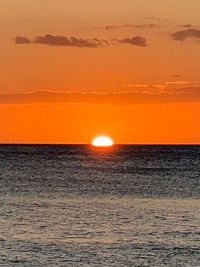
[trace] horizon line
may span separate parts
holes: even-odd
[[[3,145],[34,145],[39,146],[37,145],[44,146],[63,146],[67,146],[71,145],[78,146],[92,146],[92,144],[90,143],[39,143],[23,142],[25,143],[21,142],[17,143],[13,142],[0,142],[0,146]],[[131,145],[136,146],[165,146],[169,145],[174,146],[178,145],[183,146],[188,146],[192,145],[195,146],[200,146],[200,143],[116,143],[112,146],[110,147],[119,146]]]

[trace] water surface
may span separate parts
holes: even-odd
[[[95,149],[89,146],[72,146],[0,145],[0,266],[200,266],[200,146],[116,146],[111,149]]]

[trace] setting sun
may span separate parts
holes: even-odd
[[[114,144],[112,139],[108,138],[110,137],[101,136],[100,137],[96,137],[92,142],[92,145],[96,147],[109,147],[113,145]]]

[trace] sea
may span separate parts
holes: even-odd
[[[111,148],[94,148],[89,145],[0,145],[0,266],[21,266],[25,267],[60,266],[163,266],[200,266],[200,145],[116,145]]]

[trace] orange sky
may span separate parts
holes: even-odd
[[[200,81],[199,77],[200,47],[200,23],[199,18],[200,2],[195,0],[171,0],[167,1],[153,0],[103,0],[99,1],[89,0],[62,0],[58,1],[54,0],[33,1],[19,0],[1,0],[0,5],[1,36],[0,87],[0,142],[69,143],[89,143],[94,136],[101,134],[106,134],[112,137],[116,143],[200,143],[200,125],[199,120],[200,104]]]

